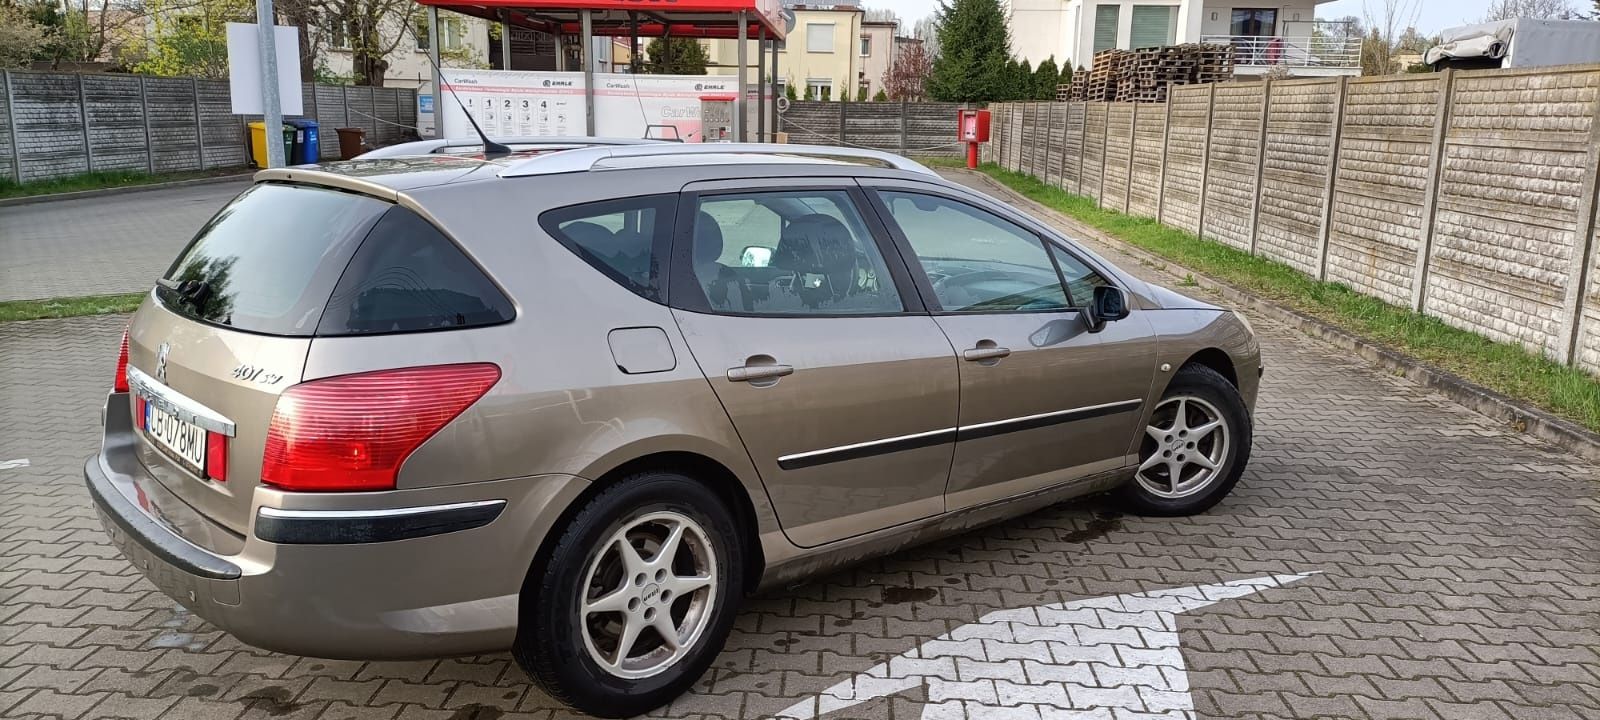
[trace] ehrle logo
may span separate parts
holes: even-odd
[[[702,91],[705,87],[703,83],[696,83],[694,87],[694,91]]]
[[[552,81],[546,78],[543,82],[543,86],[545,87],[549,87],[552,85]]]

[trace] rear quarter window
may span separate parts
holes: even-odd
[[[541,227],[565,247],[610,279],[644,298],[661,303],[661,276],[674,222],[677,195],[656,195],[601,201],[551,210],[539,216]]]
[[[352,259],[332,293],[317,330],[318,336],[331,336],[426,331],[491,325],[511,321],[515,312],[508,298],[448,237],[407,207],[393,206],[376,223]]]

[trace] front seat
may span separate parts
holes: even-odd
[[[724,238],[720,224],[714,217],[702,210],[696,214],[692,258],[694,272],[703,289],[712,308],[725,311],[730,310],[751,311],[742,283],[733,270],[720,262],[724,247]]]
[[[860,263],[860,257],[848,228],[839,219],[819,213],[802,216],[792,221],[783,229],[770,265],[794,273],[791,289],[806,307],[815,308],[844,299],[859,290],[856,279]]]

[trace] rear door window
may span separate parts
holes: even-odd
[[[510,301],[457,246],[430,223],[406,207],[394,206],[377,222],[349,264],[323,311],[317,334],[323,336],[410,332],[483,326],[510,321],[515,315]]]
[[[308,336],[315,333],[322,309],[347,262],[370,229],[392,205],[374,198],[320,187],[269,183],[252,186],[210,220],[173,264],[156,290],[159,301],[172,311],[195,320],[251,332],[288,336]]]

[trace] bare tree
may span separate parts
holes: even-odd
[[[1420,13],[1421,0],[1368,0],[1364,6],[1365,24],[1368,30],[1361,47],[1361,62],[1363,75],[1385,75],[1401,72],[1395,57],[1398,53],[1398,41],[1404,28],[1414,26]]]
[[[1481,18],[1481,22],[1488,22],[1525,17],[1539,19],[1583,19],[1583,15],[1573,8],[1569,0],[1493,0],[1487,8],[1485,15]]]
[[[912,26],[912,36],[922,42],[924,52],[930,60],[939,56],[940,48],[937,29],[938,25],[937,17],[933,14],[919,19]]]
[[[898,43],[892,63],[882,79],[885,92],[890,100],[920,101],[927,98],[927,80],[932,75],[933,58],[926,52],[925,43],[913,40]]]
[[[882,8],[873,8],[863,7],[864,14],[863,20],[867,22],[892,22],[898,25],[903,24],[899,16],[893,10]]]
[[[412,0],[335,0],[326,4],[327,22],[344,32],[352,57],[352,71],[357,85],[383,86],[391,54],[404,43],[412,40],[413,27],[422,11]]]

